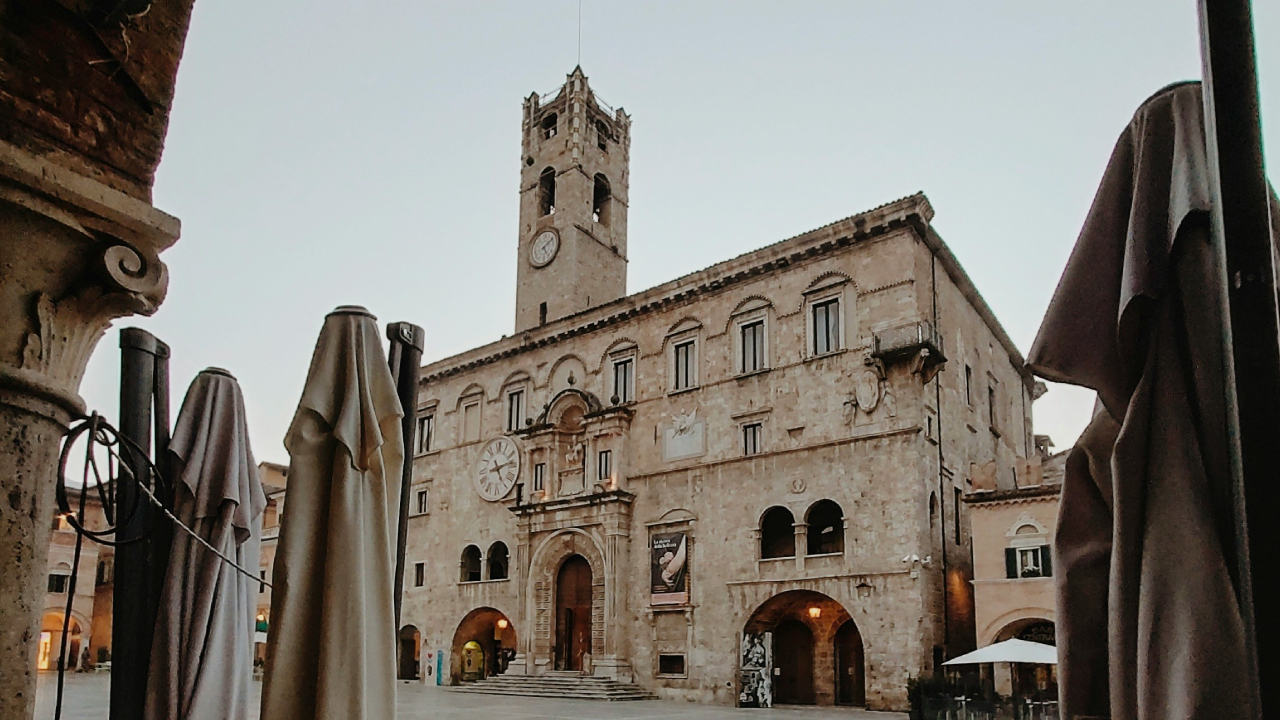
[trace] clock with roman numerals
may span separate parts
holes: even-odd
[[[511,491],[519,474],[520,464],[519,451],[514,441],[506,436],[500,436],[489,441],[482,449],[475,465],[474,478],[476,490],[483,499],[490,501],[500,500]]]

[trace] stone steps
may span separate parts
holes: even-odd
[[[456,692],[502,695],[604,700],[613,701],[656,699],[655,695],[635,684],[619,682],[611,679],[586,676],[575,673],[554,672],[541,675],[500,675],[450,688]]]

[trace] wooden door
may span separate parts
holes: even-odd
[[[558,575],[556,591],[556,669],[581,671],[583,667],[583,655],[590,651],[591,625],[592,575],[589,563],[581,555],[573,555],[562,564]]]
[[[785,619],[773,630],[775,679],[773,695],[775,703],[790,704],[816,704],[814,688],[814,641],[812,631],[803,622],[793,619]]]
[[[849,620],[844,623],[837,632],[835,638],[837,704],[861,706],[865,706],[865,684],[863,646],[859,631],[853,621]]]

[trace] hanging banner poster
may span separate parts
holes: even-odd
[[[740,685],[738,707],[759,708],[772,708],[772,632],[759,633],[761,634],[743,633],[742,640],[740,674]]]
[[[685,532],[653,534],[651,556],[651,605],[683,605],[689,603],[688,552],[688,538]]]

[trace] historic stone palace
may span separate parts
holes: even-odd
[[[909,678],[932,673],[942,660],[975,645],[970,539],[964,496],[978,468],[1012,485],[1014,468],[1034,452],[1029,413],[1035,386],[1018,351],[931,224],[933,211],[923,194],[898,200],[632,295],[626,293],[630,116],[597,99],[579,68],[557,92],[524,100],[515,335],[423,368],[403,616],[401,673],[431,682],[461,682],[496,675],[586,675],[633,682],[658,696],[728,704],[813,703],[905,709]]]

